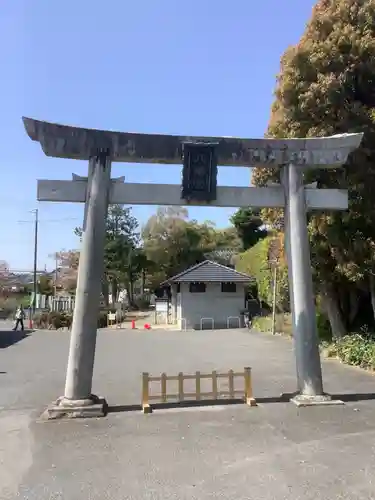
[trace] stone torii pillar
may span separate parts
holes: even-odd
[[[281,176],[285,194],[285,220],[286,250],[288,266],[288,272],[292,314],[293,334],[296,363],[298,394],[290,400],[298,406],[303,406],[332,403],[341,403],[341,401],[332,401],[330,395],[324,394],[323,386],[319,347],[311,266],[308,230],[305,191],[303,183],[303,172],[296,165],[290,164],[283,167]]]
[[[82,239],[82,246],[79,264],[75,307],[73,319],[65,389],[64,397],[58,400],[58,409],[68,407],[81,414],[97,414],[101,415],[104,409],[104,402],[91,394],[93,372],[96,343],[97,321],[99,310],[99,301],[101,290],[101,283],[103,272],[104,248],[106,228],[106,220],[111,180],[111,160],[109,151],[103,150],[91,158],[89,166],[88,191],[86,196],[85,217]]]
[[[332,403],[324,393],[318,345],[306,215],[306,210],[346,210],[348,206],[348,191],[335,189],[316,189],[303,185],[303,172],[309,168],[337,168],[345,163],[349,154],[360,145],[362,134],[346,134],[331,137],[306,139],[254,139],[195,137],[123,133],[72,127],[24,118],[24,124],[29,138],[40,143],[45,154],[49,156],[90,161],[88,180],[74,175],[72,181],[38,180],[38,201],[85,203],[85,221],[72,332],[64,396],[46,410],[46,418],[94,416],[105,415],[106,402],[91,393],[99,302],[104,249],[105,221],[108,203],[135,205],[181,205],[270,208],[284,208],[286,217],[287,252],[297,373],[298,395],[292,400],[298,405]],[[128,183],[110,178],[111,162],[181,164],[185,144],[214,146],[218,165],[247,168],[252,167],[279,166],[283,169],[282,185],[265,188],[218,186],[210,200],[182,199],[181,185]]]

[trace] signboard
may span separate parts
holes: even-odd
[[[159,313],[168,313],[168,300],[158,299],[156,299],[155,308],[156,312]]]
[[[185,200],[208,202],[216,200],[217,174],[217,161],[215,149],[215,144],[201,144],[185,143],[183,155],[183,173],[181,198]]]

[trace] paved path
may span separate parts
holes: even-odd
[[[346,406],[299,409],[288,403],[262,403],[256,408],[241,406],[213,407],[197,409],[160,410],[149,416],[134,412],[111,412],[106,419],[37,423],[37,417],[46,404],[62,393],[69,340],[68,332],[36,332],[10,345],[8,334],[0,333],[0,483],[0,499],[50,500],[107,499],[201,499],[221,498],[232,499],[320,499],[337,498],[358,500],[375,498],[374,474],[375,452],[375,379],[373,375],[329,361],[324,363],[325,389],[334,394],[346,393]],[[95,393],[105,395],[113,408],[140,402],[140,373],[145,370],[158,375],[162,370],[168,373],[238,369],[253,366],[255,397],[270,398],[295,390],[295,372],[292,345],[288,340],[244,331],[184,332],[103,330],[99,335],[94,384]]]

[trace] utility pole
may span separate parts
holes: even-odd
[[[37,285],[37,263],[38,241],[38,209],[36,209],[31,212],[35,214],[34,243],[34,255],[33,278],[33,292],[34,296],[32,306],[32,310],[33,316],[35,315],[37,295],[38,288]]]
[[[54,292],[54,296],[56,299],[57,293],[57,289],[58,271],[58,254],[56,251],[55,256],[55,275]]]
[[[273,263],[274,266],[273,271],[273,293],[272,314],[272,335],[276,335],[276,311],[277,291],[277,287],[278,271],[277,267],[279,262],[275,261]]]

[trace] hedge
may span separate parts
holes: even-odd
[[[66,328],[70,329],[72,323],[73,315],[69,313],[64,312],[52,311],[44,311],[46,312],[39,313],[34,316],[34,326],[39,329],[53,329],[57,330],[62,328]],[[108,323],[107,318],[109,312],[116,312],[113,310],[100,310],[98,317],[98,322],[97,324],[98,328],[103,328],[107,327]],[[123,321],[126,316],[122,315],[121,320]]]
[[[285,335],[289,337],[293,337],[292,324],[292,318],[290,313],[278,313],[276,316],[276,322],[275,329],[277,334]],[[332,335],[328,319],[321,313],[317,310],[316,315],[316,320],[319,340],[328,342],[332,340]],[[272,332],[272,315],[265,316],[254,317],[252,327],[262,332]]]
[[[291,314],[279,314],[281,313],[277,314],[276,313],[275,330],[277,334],[281,334],[292,338],[292,327]],[[272,326],[273,319],[271,314],[266,316],[259,316],[254,318],[252,325],[253,328],[258,330],[262,332],[272,332]]]
[[[349,336],[346,336],[332,343],[324,342],[322,344],[322,352],[326,357],[339,359],[341,361],[346,364],[356,366],[370,370],[375,370],[375,342],[374,338],[357,333]]]
[[[278,259],[278,272],[276,302],[276,306],[279,311],[289,312],[289,288],[287,267],[283,255],[283,250],[284,240],[281,234],[269,236],[259,242],[251,248],[239,256],[236,263],[236,269],[249,275],[255,279],[257,283],[258,293],[258,298],[270,306],[273,300],[273,272],[269,261],[272,256],[270,256],[275,245],[275,240],[280,247],[280,251],[276,251]]]
[[[328,320],[317,311],[317,325],[320,342],[320,346],[321,352],[325,357],[338,359],[345,364],[356,366],[373,371],[375,370],[375,338],[364,332],[360,334],[356,333],[349,335],[337,340],[332,341]],[[276,332],[292,338],[291,314],[276,315]],[[257,329],[264,332],[272,332],[272,316],[258,317],[253,320],[253,328]]]

